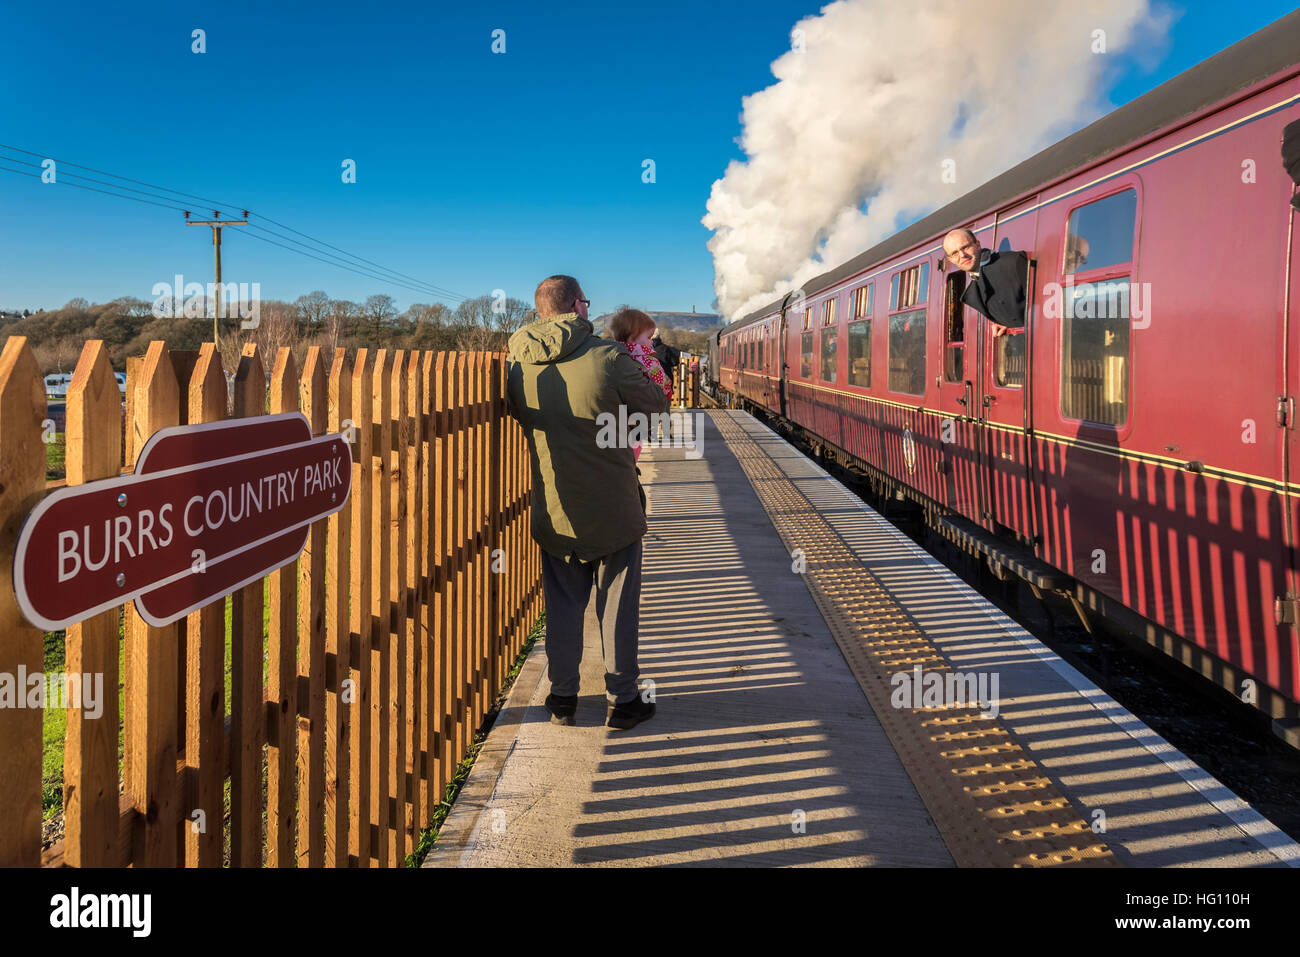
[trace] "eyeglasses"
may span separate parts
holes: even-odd
[[[978,243],[973,242],[969,242],[953,251],[947,253],[948,259],[957,260],[960,256],[969,252],[973,253],[978,247]]]

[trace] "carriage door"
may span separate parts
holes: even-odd
[[[944,259],[939,260],[941,282],[939,295],[941,322],[941,362],[936,378],[942,415],[938,425],[940,442],[939,470],[941,474],[944,503],[950,509],[976,522],[982,522],[980,467],[981,431],[977,395],[977,340],[979,315],[961,303],[968,275]]]
[[[787,405],[787,391],[788,369],[787,357],[788,349],[787,309],[790,297],[787,296],[781,307],[777,324],[776,361],[775,374],[778,378],[779,413],[782,418],[788,418]]]
[[[973,310],[967,309],[968,322],[979,326],[978,413],[982,434],[980,438],[982,525],[999,533],[1009,529],[1025,540],[1032,540],[1030,481],[1029,343],[1036,302],[1036,265],[1034,257],[1036,238],[1037,210],[1025,212],[1037,203],[1033,198],[1022,205],[1000,212],[992,239],[986,230],[980,233],[981,243],[996,252],[1023,251],[1030,257],[1026,294],[1028,317],[1024,327],[995,336],[991,323]]]

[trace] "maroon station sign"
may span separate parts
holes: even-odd
[[[29,516],[20,535],[14,563],[14,585],[21,611],[32,624],[53,631],[134,599],[140,617],[153,626],[166,625],[294,561],[305,546],[310,524],[343,508],[350,491],[352,462],[349,444],[341,433],[312,438],[309,422],[300,412],[164,429],[155,434],[140,453],[133,475],[61,489],[44,499]]]

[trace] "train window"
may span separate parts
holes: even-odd
[[[801,337],[801,377],[807,379],[812,378],[813,372],[813,334],[810,332],[804,332]]]
[[[1062,348],[1061,407],[1063,416],[1106,425],[1120,425],[1127,420],[1127,368],[1129,356],[1129,276],[1066,287],[1062,309]]]
[[[760,370],[764,369],[764,347],[763,339],[760,337],[757,341],[757,368]]]
[[[965,290],[965,271],[954,270],[946,277],[945,284],[944,317],[945,321],[944,344],[944,374],[947,382],[961,382],[964,376],[964,308],[961,298]]]
[[[850,383],[857,386],[870,387],[871,339],[870,333],[871,319],[866,319],[849,323],[847,327],[849,375]]]
[[[1002,335],[994,338],[994,371],[997,384],[1006,387],[1022,387],[1025,379],[1026,365],[1026,337],[1023,329],[1009,330]]]
[[[837,302],[837,298],[829,298],[823,304],[823,325],[828,326],[832,325],[836,322]]]
[[[926,357],[926,314],[924,309],[896,314],[890,317],[888,360],[889,369],[888,378],[891,391],[921,396],[924,392]]]
[[[929,261],[896,273],[891,280],[891,293],[890,310],[906,308],[926,303],[929,277]]]
[[[808,306],[805,311],[803,330],[806,331],[811,330],[813,325],[813,319],[814,307]]]
[[[871,315],[873,307],[873,283],[869,283],[855,289],[852,294],[850,320],[865,318]]]
[[[821,339],[821,379],[825,382],[834,383],[836,378],[836,345],[838,329],[832,328],[827,328],[822,330]]]
[[[1069,215],[1063,259],[1063,274],[1071,274],[1127,264],[1132,261],[1137,203],[1136,190],[1129,189],[1077,208]]]

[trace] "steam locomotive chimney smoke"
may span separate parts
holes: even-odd
[[[1110,56],[1129,46],[1158,57],[1171,17],[1143,0],[1090,0],[1086,3],[1042,3],[1037,0],[999,0],[993,3],[949,0],[837,0],[794,26],[790,49],[771,64],[777,83],[743,99],[741,144],[747,159],[733,162],[712,188],[703,224],[715,232],[708,245],[714,257],[716,290],[721,309],[730,319],[747,313],[854,256],[920,215],[933,211],[1105,112],[1100,84]]]

